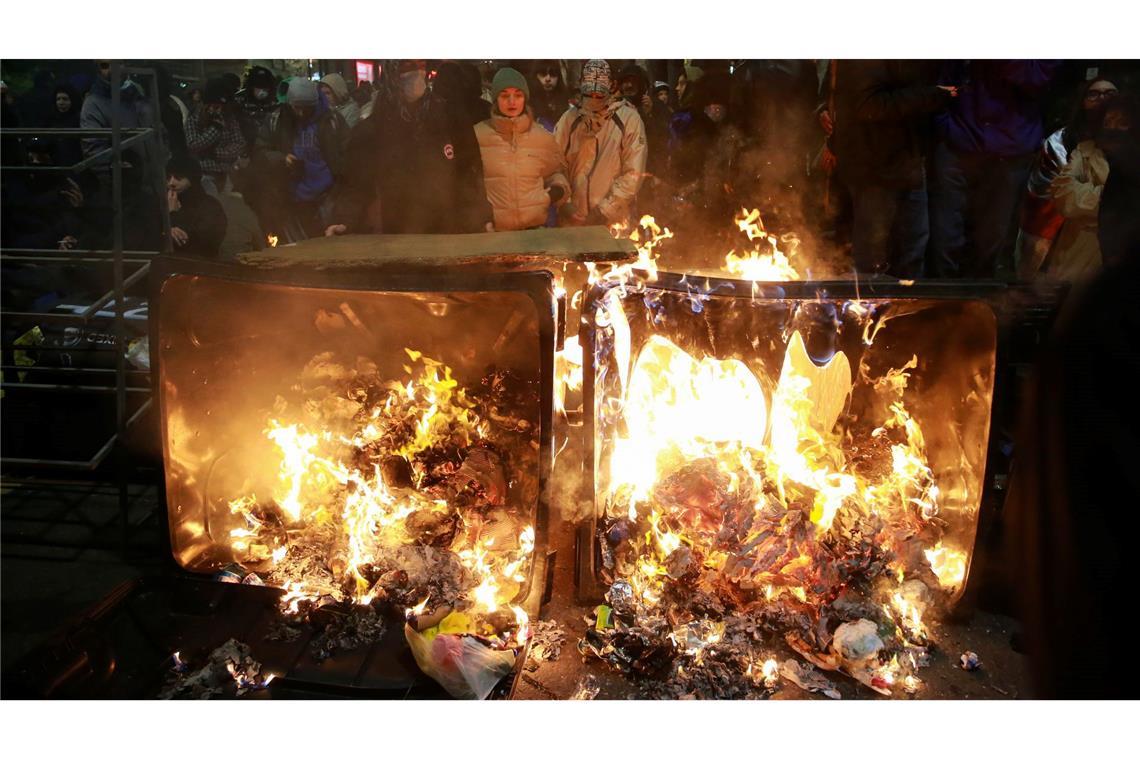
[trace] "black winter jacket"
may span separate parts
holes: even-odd
[[[838,62],[834,100],[834,131],[830,143],[837,158],[837,173],[848,182],[873,184],[912,190],[922,185],[925,156],[928,152],[933,114],[946,106],[951,100],[949,93],[935,86],[932,68],[920,62],[892,60],[853,60]]]
[[[337,202],[334,217],[352,232],[369,231],[366,216],[370,204],[379,198],[383,233],[466,233],[483,231],[484,225],[493,219],[491,206],[485,194],[480,149],[466,110],[454,108],[437,95],[428,95],[408,109],[395,100],[379,104],[370,118],[360,122],[354,130],[349,151],[349,175]]]

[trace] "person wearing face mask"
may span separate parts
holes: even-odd
[[[263,178],[261,192],[257,194],[255,209],[265,231],[291,241],[321,235],[330,221],[336,184],[345,174],[349,131],[340,114],[330,107],[314,81],[298,76],[289,83],[286,106],[271,115],[258,139],[254,161]]]
[[[386,91],[377,98],[372,115],[354,129],[349,150],[349,172],[336,202],[333,223],[326,228],[326,236],[353,232],[412,233],[469,233],[493,230],[493,215],[485,191],[479,147],[473,127],[472,108],[463,86],[451,87],[463,78],[444,75],[444,87],[429,90],[427,61],[404,60],[384,66]]]
[[[256,141],[257,135],[274,112],[278,109],[279,105],[276,95],[279,80],[270,70],[262,66],[251,66],[245,76],[242,89],[235,94],[234,99],[238,107],[241,119],[242,131],[248,145],[251,149]]]
[[[513,68],[503,68],[496,73],[492,82],[492,93],[495,99],[492,116],[476,125],[475,130],[481,153],[487,196],[493,208],[495,229],[499,231],[527,229],[541,226],[546,222],[549,206],[564,204],[569,194],[569,184],[565,176],[564,159],[551,133],[535,124],[528,112],[529,86],[524,76]]]
[[[1107,79],[1095,78],[1081,84],[1072,116],[1067,124],[1054,132],[1043,142],[1029,176],[1021,207],[1019,230],[1015,248],[1015,258],[1019,278],[1028,279],[1038,274],[1050,253],[1065,222],[1065,218],[1058,209],[1053,197],[1052,184],[1069,161],[1072,153],[1080,142],[1092,139],[1094,128],[1103,116],[1105,106],[1118,92],[1116,85]]]
[[[549,132],[553,132],[558,120],[567,110],[569,103],[569,92],[566,86],[561,67],[557,60],[540,60],[535,62],[531,70],[530,83],[530,97],[528,101],[534,119]]]
[[[555,138],[566,158],[572,190],[571,199],[562,209],[565,222],[572,225],[626,223],[644,179],[648,151],[644,124],[636,109],[623,99],[613,97],[609,65],[605,60],[592,59],[583,66],[579,85],[580,103],[569,108],[556,125]]]

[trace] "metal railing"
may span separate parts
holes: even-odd
[[[154,69],[128,66],[113,60],[110,73],[111,122],[108,128],[0,128],[3,136],[64,138],[109,137],[111,144],[70,165],[30,166],[5,166],[1,169],[24,172],[79,172],[109,163],[111,184],[111,249],[58,249],[0,248],[0,265],[11,263],[57,266],[111,266],[113,286],[80,311],[67,313],[0,310],[6,329],[13,323],[35,326],[50,323],[86,325],[112,307],[115,362],[114,370],[104,367],[44,367],[4,364],[5,381],[1,385],[4,391],[65,391],[80,394],[114,394],[114,426],[92,456],[86,459],[0,456],[0,467],[4,467],[4,483],[11,482],[10,470],[46,469],[93,473],[112,455],[116,455],[114,475],[119,492],[123,547],[129,543],[127,507],[127,468],[120,449],[127,432],[152,406],[149,398],[131,412],[127,398],[149,394],[149,387],[128,386],[128,378],[147,374],[127,369],[126,290],[146,280],[151,260],[160,251],[124,250],[123,151],[150,141],[159,160],[152,161],[150,178],[161,219],[163,247],[170,249],[170,216],[163,198],[165,148],[161,130],[161,106]],[[149,77],[148,93],[151,126],[123,127],[121,114],[123,74]],[[24,382],[25,373],[39,373],[51,370],[55,381],[74,376],[75,382],[35,382]],[[113,375],[114,385],[92,385],[92,378]],[[35,350],[35,346],[7,344],[4,350]],[[8,381],[19,372],[19,382]]]

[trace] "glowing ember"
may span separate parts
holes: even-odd
[[[267,237],[268,246],[272,247],[276,247],[278,243],[278,236],[270,234]]]

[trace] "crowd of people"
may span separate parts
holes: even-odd
[[[153,83],[125,79],[117,106],[122,127],[159,126],[163,141],[133,144],[124,162],[124,212],[130,221],[127,248],[160,248],[161,206],[170,214],[172,249],[188,255],[226,258],[277,241],[351,233],[459,233],[629,222],[648,212],[678,229],[723,230],[742,207],[759,207],[771,229],[804,227],[842,252],[855,272],[903,277],[1084,277],[1136,242],[1137,194],[1136,107],[1127,83],[1090,68],[1075,80],[1071,117],[1055,131],[1047,130],[1050,99],[1068,86],[1061,61],[705,61],[682,67],[672,83],[655,78],[634,61],[516,61],[493,69],[461,61],[387,61],[376,83],[362,81],[353,89],[340,73],[282,79],[261,65],[210,79],[179,95],[161,71]],[[111,163],[105,154],[78,174],[9,171],[3,185],[5,247],[105,247]],[[112,104],[109,62],[100,62],[86,94],[44,72],[19,103],[4,93],[4,126],[110,127]],[[71,165],[108,147],[107,137],[5,139],[5,163]],[[148,181],[165,165],[165,186]]]

